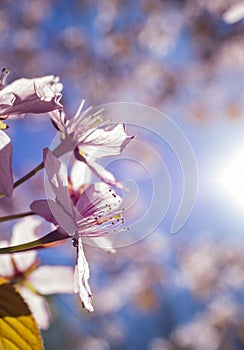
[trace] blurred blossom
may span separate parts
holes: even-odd
[[[94,301],[96,309],[100,312],[107,313],[111,313],[115,312],[123,306],[127,304],[130,299],[142,288],[144,281],[144,276],[143,271],[131,268],[126,271],[120,273],[120,275],[115,278],[111,279],[111,281],[107,281],[106,286],[99,288],[96,293],[96,297]]]
[[[223,18],[225,22],[232,24],[237,22],[243,19],[244,17],[244,1],[239,1],[239,2],[230,7],[223,15]]]
[[[224,272],[222,275],[221,284],[222,285],[226,288],[236,289],[240,289],[244,288],[244,269],[243,262],[241,262],[240,265],[237,263],[231,263],[225,267]]]
[[[42,0],[41,4],[38,0],[34,0],[28,1],[29,0],[25,1],[21,10],[22,12],[22,18],[23,22],[28,24],[30,27],[31,23],[33,25],[38,24],[46,19],[50,14],[50,3],[46,0]]]
[[[104,339],[100,338],[90,337],[91,338],[86,338],[83,344],[82,349],[83,350],[108,350],[110,349],[109,345]]]
[[[174,11],[174,12],[167,11],[160,13],[155,12],[151,14],[148,18],[145,26],[140,33],[138,37],[139,43],[146,48],[150,50],[157,55],[162,57],[168,54],[168,51],[174,46],[181,27],[181,21],[182,17]]]
[[[35,51],[38,47],[40,43],[39,44],[39,39],[37,39],[34,32],[30,29],[26,29],[28,28],[24,29],[23,29],[15,33],[15,37],[14,38],[15,42],[15,46],[16,50],[20,50],[27,51],[31,52],[33,54],[32,50],[33,51]]]
[[[82,49],[85,45],[87,45],[86,39],[84,34],[78,27],[74,26],[75,27],[71,27],[65,28],[65,29],[62,34],[62,38],[61,41],[62,43],[66,48],[68,50]]]
[[[159,305],[157,290],[160,284],[166,282],[166,272],[162,266],[162,261],[167,258],[167,251],[168,249],[167,240],[160,232],[153,234],[144,241],[132,246],[124,251],[118,250],[117,254],[113,256],[104,256],[104,261],[97,261],[97,269],[102,264],[103,267],[101,272],[106,268],[106,282],[104,286],[96,286],[96,296],[94,299],[96,310],[100,313],[111,314],[121,309],[125,306],[132,305],[142,312],[153,312]],[[94,265],[94,258],[91,254],[91,259]],[[120,268],[126,264],[126,267]]]
[[[152,338],[149,344],[148,350],[171,350],[171,347],[168,341],[162,338]]]
[[[112,1],[105,1],[98,3],[98,13],[95,19],[94,24],[95,28],[100,32],[103,33],[107,33],[111,30],[117,15],[118,15],[117,11],[118,11],[117,7],[118,1],[110,2]]]
[[[196,314],[191,322],[178,326],[171,334],[171,338],[173,342],[180,346],[180,347],[199,350],[212,349],[221,349],[226,340],[230,341],[229,329],[232,333],[232,338],[234,335],[233,326],[241,325],[243,322],[243,307],[232,299],[231,295],[224,295],[224,294],[214,298],[207,306],[206,310],[201,313]]]
[[[163,66],[161,64],[148,60],[150,61],[145,61],[139,64],[136,68],[134,73],[134,77],[137,81],[140,86],[143,82],[143,84],[153,91],[156,90],[161,87],[161,83],[163,84],[165,77],[166,73]]]
[[[103,331],[105,335],[106,333],[106,338],[110,339],[111,342],[116,344],[120,344],[125,339],[127,331],[127,326],[122,318],[116,315],[114,315],[108,319],[104,318],[103,323]]]
[[[211,12],[221,12],[233,3],[236,0],[227,0],[223,2],[222,0],[197,0],[198,5],[201,9],[201,7],[208,9]]]
[[[109,57],[113,56],[116,57],[123,56],[127,57],[129,54],[129,49],[128,40],[127,36],[119,33],[115,33],[107,36],[104,41],[99,42],[98,48],[103,56],[105,55]]]
[[[218,68],[219,74],[225,70],[231,70],[232,73],[242,71],[244,66],[244,63],[242,59],[244,51],[244,49],[242,43],[242,38],[240,37],[236,37],[231,40],[227,43],[223,45],[222,49],[220,50],[218,60],[218,64],[216,68]]]
[[[193,249],[189,251],[184,251],[182,256],[179,274],[177,277],[177,282],[181,285],[186,287],[199,297],[207,297],[211,291],[211,287],[216,284],[216,280],[218,276],[218,257],[216,254],[215,246],[209,242],[204,243],[199,245]]]
[[[17,253],[10,255],[0,255],[0,275],[14,283],[28,304],[40,328],[45,329],[49,327],[51,316],[48,304],[42,295],[46,295],[58,293],[73,293],[73,270],[71,267],[61,266],[49,266],[45,265],[41,266],[36,254],[36,251],[32,250],[32,251]],[[39,231],[40,225],[40,221],[31,217],[23,219],[17,224],[13,228],[12,236],[9,245],[12,246],[32,241],[38,238],[37,232]],[[1,247],[6,246],[8,242],[0,241]]]
[[[243,307],[239,303],[235,302],[231,296],[226,294],[223,294],[216,297],[208,304],[208,308],[210,317],[210,321],[215,327],[224,329],[223,328],[234,325],[237,325],[244,321],[243,312],[244,311]]]
[[[193,350],[217,350],[220,344],[221,340],[217,330],[213,327],[209,321],[208,315],[202,314],[195,316],[193,320],[189,323],[181,325],[173,331],[171,335],[173,342],[180,346],[180,348],[185,348]]]
[[[215,295],[216,291],[223,292],[231,290],[234,291],[244,287],[244,280],[243,276],[244,268],[244,261],[238,246],[235,242],[230,243],[222,242],[216,246],[215,242],[210,240],[203,242],[193,249],[188,249],[181,255],[179,271],[176,272],[176,283],[181,286],[186,287],[196,296],[208,300],[209,297]]]

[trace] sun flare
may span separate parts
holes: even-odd
[[[222,168],[219,169],[219,174],[218,181],[220,185],[222,190],[230,201],[240,210],[244,213],[244,144],[240,145],[234,152],[225,158]]]

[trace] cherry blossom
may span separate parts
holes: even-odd
[[[92,173],[89,167],[83,162],[78,161],[74,160],[73,166],[72,166],[70,174],[69,183],[68,187],[70,196],[75,205],[81,194],[85,189],[92,179]],[[111,253],[115,253],[116,251],[114,248],[110,238],[104,236],[94,237],[90,236],[88,240],[91,240],[93,244],[103,250]]]
[[[113,174],[105,169],[95,161],[98,159],[108,157],[116,156],[120,155],[128,144],[134,137],[126,134],[124,124],[117,124],[115,125],[108,121],[103,121],[100,111],[96,112],[90,107],[83,111],[82,111],[85,101],[82,100],[81,104],[73,118],[69,119],[68,120],[63,110],[56,110],[50,113],[53,122],[62,134],[62,143],[54,150],[54,154],[58,157],[68,152],[73,151],[76,158],[81,161],[87,164],[93,173],[103,181],[110,185],[116,186],[122,188],[122,184],[114,178]]]
[[[58,231],[73,238],[74,245],[77,246],[78,254],[78,258],[74,276],[75,284],[75,292],[79,292],[83,306],[89,311],[93,311],[91,290],[88,283],[89,275],[89,267],[83,250],[82,241],[82,237],[90,237],[92,238],[106,235],[117,230],[122,229],[123,219],[122,214],[118,210],[121,203],[121,198],[106,184],[101,182],[90,185],[81,193],[75,205],[71,200],[68,190],[67,174],[65,165],[59,160],[46,148],[44,151],[44,159],[45,167],[51,191],[56,200],[49,199],[45,200],[36,200],[31,205],[32,210],[57,226]]]
[[[6,119],[10,115],[15,115],[29,113],[34,113],[39,114],[49,112],[53,110],[62,108],[62,104],[60,102],[61,97],[62,85],[59,81],[59,78],[52,75],[29,79],[23,78],[16,80],[5,87],[4,88],[6,77],[8,74],[8,70],[3,69],[0,79],[0,113],[1,119]]]
[[[47,303],[43,295],[46,295],[58,293],[73,293],[73,268],[66,266],[52,266],[46,265],[40,266],[35,250],[30,250],[32,251],[4,255],[0,255],[0,275],[6,278],[16,285],[20,293],[24,298],[28,304],[30,309],[40,328],[47,329],[50,323],[50,311]],[[37,232],[40,226],[40,220],[32,217],[28,217],[23,219],[13,227],[12,235],[9,244],[10,246],[34,240],[38,237]],[[8,246],[8,241],[0,241],[0,247]]]

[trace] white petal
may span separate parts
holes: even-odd
[[[37,82],[39,81],[34,81],[35,91],[39,98],[44,101],[50,102],[55,95],[54,91],[51,88],[51,87],[44,83],[45,84]]]
[[[123,124],[118,124],[108,130],[101,129],[96,129],[91,133],[83,140],[82,139],[79,145],[82,151],[83,152],[94,159],[110,156],[117,156],[121,154],[126,145],[130,142],[133,137],[127,135]]]
[[[16,99],[15,95],[12,93],[7,93],[1,94],[1,90],[0,93],[0,111],[2,111],[7,108],[11,107]]]
[[[37,232],[40,226],[40,220],[32,217],[26,217],[13,226],[12,234],[10,244],[11,246],[20,244],[30,242],[38,238]],[[12,254],[14,259],[17,267],[19,271],[25,271],[35,261],[36,255],[36,250],[30,250],[30,251]]]
[[[0,255],[0,276],[7,277],[12,277],[14,274],[14,270],[13,265],[10,254],[2,254],[4,255]],[[8,247],[9,245],[8,241],[0,241],[0,248],[4,247]]]
[[[244,1],[239,1],[228,9],[223,15],[223,18],[226,23],[233,24],[243,19],[244,17]]]
[[[72,188],[73,186],[74,190],[77,190],[84,184],[90,183],[92,179],[92,173],[88,166],[83,162],[81,161],[75,161],[72,167],[70,176],[72,184]]]
[[[56,197],[56,200],[60,206],[62,206],[67,213],[73,216],[73,207],[70,198],[68,190],[67,174],[67,170],[65,164],[63,163],[52,154],[52,152],[45,148],[44,152],[45,168],[48,178],[49,182],[54,193]]]
[[[25,78],[18,79],[9,84],[2,90],[1,89],[1,94],[8,93],[12,93],[16,95],[23,100],[34,93],[35,93],[34,84],[34,82],[38,84],[48,84],[55,83],[55,77],[51,75],[47,76],[45,76],[31,79]]]
[[[106,213],[106,208],[111,207],[107,210],[113,211],[119,208],[122,201],[121,197],[115,193],[115,191],[110,188],[110,186],[102,182],[97,182],[87,187],[80,197],[76,204],[76,208],[82,216],[86,217],[92,215],[103,207]]]
[[[123,188],[123,186],[121,182],[120,182],[116,179],[115,178],[112,173],[107,170],[102,166],[91,159],[87,162],[87,164],[93,173],[99,178],[107,184],[112,185],[110,186],[115,186],[118,188]]]
[[[113,247],[112,243],[109,238],[103,236],[97,237],[91,237],[91,236],[86,240],[87,244],[89,239],[90,242],[91,240],[94,245],[103,250],[111,253],[115,253],[116,251]]]
[[[80,237],[79,236],[78,247],[78,259],[76,267],[75,265],[74,280],[74,289],[75,293],[79,293],[80,297],[83,307],[87,309],[90,313],[94,311],[91,301],[92,301],[92,295],[89,284],[88,285],[89,273],[89,267],[83,250],[82,241]]]
[[[35,294],[28,289],[24,287],[20,287],[20,293],[25,300],[29,307],[38,325],[41,329],[46,329],[49,327],[50,321],[50,312],[49,307],[44,297]]]
[[[68,214],[66,212],[60,205],[52,201],[48,201],[50,209],[51,212],[53,216],[58,224],[62,229],[65,232],[69,235],[73,235],[74,234],[76,230],[76,226],[75,222],[72,217]]]
[[[65,112],[62,110],[54,110],[48,113],[50,114],[51,119],[56,126],[59,130],[59,131],[63,132],[65,131],[66,117]]]
[[[44,295],[60,293],[74,293],[73,276],[73,268],[66,266],[41,266],[30,275],[29,280],[33,286],[39,293]]]
[[[76,229],[76,226],[74,221],[72,217],[68,214],[65,211],[59,204],[51,200],[35,200],[30,206],[31,210],[37,214],[43,217],[48,221],[51,222],[57,226],[59,226],[59,230],[61,227],[64,232],[61,232],[65,234],[73,235]]]

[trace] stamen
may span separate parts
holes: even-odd
[[[74,117],[75,120],[80,114],[82,110],[85,103],[85,99],[82,99],[81,103],[80,104]]]
[[[0,78],[0,89],[1,91],[4,87],[6,82],[7,76],[8,76],[10,72],[7,68],[3,68],[2,71]]]

